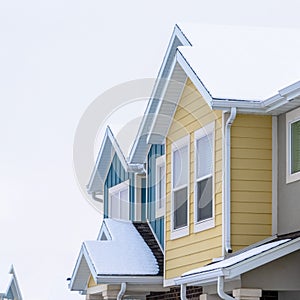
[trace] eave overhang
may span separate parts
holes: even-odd
[[[103,195],[104,189],[104,184],[110,167],[113,159],[114,155],[117,155],[123,167],[126,172],[132,172],[139,173],[143,174],[145,172],[143,164],[132,164],[128,163],[121,149],[110,128],[107,127],[104,138],[101,145],[100,150],[98,154],[97,159],[95,164],[88,184],[87,185],[87,192],[90,194],[94,193],[99,195]]]
[[[190,285],[194,284],[202,286],[217,282],[219,276],[224,276],[226,280],[233,280],[238,277],[245,273],[292,253],[300,249],[300,238],[295,239],[287,241],[275,247],[261,253],[257,255],[250,257],[239,262],[228,266],[209,270],[210,271],[205,271],[205,266],[202,273],[201,268],[197,269],[198,271],[193,274],[191,270],[190,275],[183,275],[179,278],[174,280],[177,285],[183,284]]]
[[[184,45],[178,47],[174,53],[167,52],[166,56],[172,63],[168,65],[169,71],[168,76],[163,78],[158,77],[157,84],[162,92],[159,96],[159,101],[151,127],[148,133],[147,144],[163,144],[174,114],[174,108],[171,108],[167,114],[166,105],[164,102],[172,102],[173,105],[178,104],[183,87],[182,86],[183,80],[176,80],[185,76],[190,79],[198,91],[212,110],[221,110],[227,112],[233,107],[237,108],[237,113],[244,114],[277,115],[293,109],[300,105],[300,81],[292,84],[278,91],[278,93],[270,98],[253,100],[243,99],[227,99],[217,98],[212,95],[201,80],[194,67],[179,49],[193,46],[189,42]],[[183,35],[182,31],[176,25],[174,34]],[[166,67],[163,63],[160,73]],[[177,86],[173,81],[178,81]]]
[[[166,86],[165,82],[169,77],[172,70],[174,61],[173,59],[176,52],[178,46],[191,46],[190,42],[177,25],[174,28],[168,47],[161,66],[157,77],[145,112],[140,126],[136,137],[130,152],[129,159],[129,163],[145,163],[147,155],[151,145],[148,143],[147,139],[156,115],[157,108],[163,96]]]

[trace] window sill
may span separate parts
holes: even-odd
[[[194,232],[200,232],[214,227],[215,226],[215,222],[214,218],[209,218],[211,219],[204,220],[200,222],[195,223],[194,228]]]
[[[287,174],[286,181],[287,184],[290,183],[300,180],[300,172],[296,172],[298,173],[291,174]]]
[[[186,226],[175,230],[171,230],[171,232],[170,236],[171,240],[173,240],[179,238],[180,238],[189,234],[189,231],[188,226]]]

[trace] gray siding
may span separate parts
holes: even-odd
[[[129,212],[130,220],[134,220],[134,199],[135,195],[134,182],[134,175],[135,174],[126,172],[121,163],[117,155],[114,155],[108,174],[106,178],[104,189],[104,218],[108,218],[108,189],[127,180],[129,180],[130,187],[129,188],[129,192],[130,210]]]
[[[297,231],[300,230],[300,181],[293,182],[288,184],[286,182],[286,114],[281,114],[278,119],[278,232],[279,234]]]
[[[155,197],[156,165],[156,158],[164,154],[165,152],[164,145],[152,145],[148,154],[148,172],[147,176],[148,180],[147,187],[147,193],[148,197],[147,206],[147,218],[150,222],[152,228],[155,233],[157,238],[159,241],[163,249],[164,245],[164,217],[158,218],[155,217],[155,201],[156,195]]]

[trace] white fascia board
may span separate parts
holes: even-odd
[[[84,258],[85,258],[88,265],[90,271],[92,275],[95,282],[96,282],[97,277],[97,273],[95,268],[93,262],[92,262],[88,252],[84,244],[83,243],[82,250],[84,251],[82,251]]]
[[[229,273],[227,277],[232,278],[266,264],[289,254],[300,249],[300,238],[298,238],[293,240],[275,247],[256,256],[247,259],[237,264],[230,267],[226,268]]]
[[[114,276],[98,275],[95,282],[98,284],[119,284],[123,282],[125,282],[129,284],[158,284],[162,285],[163,283],[163,277],[161,276],[121,276],[123,275],[118,276]]]
[[[199,92],[203,97],[209,106],[210,107],[212,107],[212,102],[213,98],[212,97],[200,79],[195,72],[192,67],[188,62],[180,51],[179,48],[176,53],[176,60],[182,68],[193,83],[195,85]]]
[[[284,97],[285,97],[289,100],[295,97],[300,95],[300,81],[297,82],[286,87],[280,90],[278,94]]]
[[[73,273],[71,277],[71,279],[68,286],[70,290],[73,290],[74,282],[76,277],[79,270],[80,264],[81,261],[83,256],[82,249],[81,249],[75,265],[75,267],[73,271]]]
[[[175,284],[179,285],[182,284],[187,284],[189,285],[194,284],[201,285],[205,285],[209,284],[213,282],[217,282],[219,276],[226,276],[229,274],[227,270],[222,268],[220,269],[216,269],[211,271],[195,274],[190,275],[179,278],[175,280]]]
[[[148,120],[147,116],[148,116],[151,106],[153,99],[155,99],[161,95],[158,95],[158,89],[160,82],[163,78],[163,75],[167,67],[167,64],[170,57],[170,55],[175,46],[174,43],[176,38],[178,38],[182,44],[183,45],[187,46],[191,46],[191,43],[189,41],[180,29],[176,23],[170,41],[168,45],[167,50],[164,56],[163,61],[159,70],[158,75],[156,80],[145,112],[140,126],[138,131],[137,136],[134,141],[129,157],[129,162],[132,162],[134,154],[137,150],[138,145],[140,137],[144,134],[145,134],[145,126]],[[148,150],[149,152],[150,145],[149,143]]]
[[[279,90],[278,94],[275,95],[263,101],[262,103],[265,109],[265,112],[268,113],[273,111],[282,106],[283,106],[290,101],[299,96],[300,96],[300,81],[297,82],[286,87],[280,90]]]
[[[175,56],[172,62],[169,73],[167,78],[162,79],[162,80],[164,84],[160,98],[160,99],[151,127],[148,134],[147,141],[148,144],[161,144],[163,143],[165,138],[165,133],[164,136],[163,136],[157,133],[155,129],[157,122],[158,119],[161,114],[160,113],[163,102],[165,98],[165,95],[167,91],[169,83],[172,79],[177,61]],[[172,115],[169,115],[169,124],[166,124],[166,126],[164,126],[164,131],[167,132],[171,124],[172,116],[173,116],[175,112],[172,112]]]
[[[108,136],[109,137],[113,147],[123,167],[127,172],[128,169],[128,165],[124,155],[120,147],[111,130],[108,126],[107,128]]]
[[[104,149],[104,147],[107,141],[108,137],[108,127],[105,132],[105,134],[101,145],[100,150],[98,154],[97,159],[95,164],[89,181],[87,185],[87,189],[88,193],[92,193],[94,191],[91,191],[92,185],[95,178],[97,172],[97,168],[100,162]]]
[[[87,186],[88,193],[91,193],[95,191],[91,190],[98,168],[105,150],[105,146],[107,142],[111,142],[111,146],[109,150],[111,152],[112,156],[110,157],[110,161],[107,165],[107,166],[102,175],[104,179],[107,176],[111,163],[114,154],[118,154],[117,155],[123,167],[126,172],[143,172],[143,165],[141,164],[137,164],[129,165],[120,147],[109,126],[108,126],[106,130],[104,138],[102,143],[101,146],[91,177]],[[103,194],[103,186],[99,187],[100,194]],[[103,185],[105,183],[103,182],[100,184]]]
[[[97,275],[96,271],[92,263],[84,244],[82,246],[78,257],[76,263],[71,279],[70,283],[69,284],[69,289],[71,290],[75,290],[73,289],[74,283],[78,273],[80,272],[80,268],[81,260],[84,259],[85,259],[86,262],[92,275],[94,280],[96,281]]]

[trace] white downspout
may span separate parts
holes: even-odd
[[[224,189],[223,188],[224,195],[223,199],[224,207],[223,214],[224,238],[223,251],[225,251],[224,255],[227,253],[232,253],[231,244],[231,127],[236,117],[236,113],[237,111],[235,107],[232,107],[230,115],[227,121],[225,126],[224,139],[225,143],[224,148],[224,173],[223,171]]]
[[[219,276],[218,278],[217,289],[218,295],[219,295],[221,299],[228,300],[234,300],[236,299],[230,296],[224,292],[224,276]]]
[[[180,295],[181,300],[187,300],[186,295],[186,285],[185,284],[181,284]]]
[[[125,293],[126,289],[127,286],[125,282],[124,282],[122,283],[121,284],[121,288],[117,296],[117,300],[122,300],[123,297]]]

